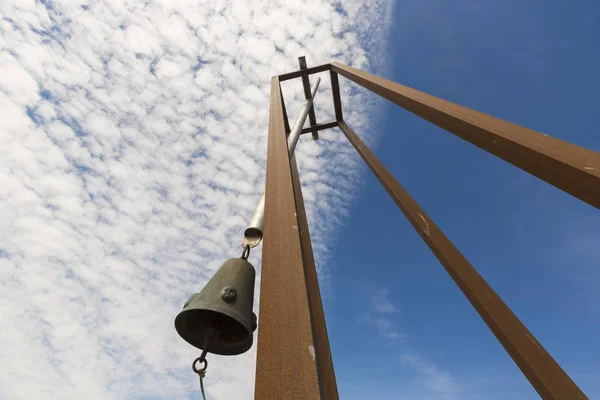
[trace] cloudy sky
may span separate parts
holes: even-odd
[[[0,179],[0,281],[0,344],[0,398],[79,398],[96,399],[149,398],[196,398],[198,383],[189,365],[199,353],[178,338],[172,320],[191,292],[199,290],[224,259],[239,256],[242,231],[264,187],[270,76],[297,69],[297,57],[305,55],[310,66],[335,60],[372,71],[383,70],[385,57],[370,62],[369,52],[385,52],[386,26],[392,3],[351,1],[266,2],[184,1],[13,1],[0,1]],[[354,194],[346,189],[360,180],[352,149],[340,146],[339,133],[323,133],[318,143],[305,136],[297,152],[311,221],[322,215],[321,223],[314,224],[313,236],[320,265],[324,265]],[[212,358],[206,388],[211,398],[252,398],[255,349],[238,358]],[[332,118],[329,78],[325,75],[316,101],[317,117],[322,121]],[[304,94],[298,81],[283,87],[292,120]],[[373,103],[345,84],[346,103],[366,111]],[[367,117],[347,111],[350,118],[363,127]],[[251,258],[260,268],[260,252],[255,251]],[[334,186],[336,178],[346,183]]]
[[[0,371],[0,399],[136,399],[199,398],[198,382],[189,365],[199,353],[176,335],[172,321],[189,294],[199,289],[226,258],[239,256],[242,231],[264,187],[270,76],[297,69],[297,57],[305,55],[310,66],[337,60],[600,152],[597,126],[600,56],[594,39],[600,36],[593,2],[585,0],[570,8],[557,1],[385,1],[253,1],[1,0],[0,5]],[[296,148],[340,391],[343,398],[520,399],[537,398],[530,386],[401,215],[335,129],[315,141],[304,135]],[[388,106],[341,79],[345,118],[386,164],[590,397],[600,396],[598,262],[600,216],[596,210],[412,116]],[[211,357],[205,386],[210,399],[253,398],[255,347],[241,357]],[[329,78],[325,73],[314,105],[318,121],[333,119]],[[282,86],[292,122],[304,95],[297,80]],[[260,250],[250,256],[260,274]]]

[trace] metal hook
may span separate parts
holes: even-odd
[[[208,350],[204,349],[200,356],[193,361],[192,368],[195,373],[200,374],[204,374],[207,368],[208,363],[206,359],[206,354],[207,356]],[[196,368],[196,363],[204,363],[204,367],[202,368]]]
[[[244,259],[242,260],[247,260],[250,254],[250,249],[252,248],[248,245],[247,244],[244,248],[243,252],[240,258]]]
[[[197,359],[195,359],[192,365],[192,368],[195,373],[200,374],[204,374],[207,368],[208,363],[206,359],[202,360],[201,361],[199,356]],[[196,365],[197,362],[202,363],[204,363],[204,366],[201,368],[197,368]]]

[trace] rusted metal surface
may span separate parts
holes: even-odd
[[[600,153],[595,152],[575,145],[470,109],[382,78],[335,62],[331,64],[332,70],[442,128],[549,183],[595,207],[600,209]]]
[[[281,93],[278,77],[273,77],[271,88],[267,161],[264,235],[261,280],[261,290],[256,372],[255,399],[322,399],[331,383],[325,380],[327,359],[321,359],[323,354],[328,354],[329,346],[322,343],[322,333],[326,334],[324,320],[321,326],[317,307],[321,302],[313,297],[318,294],[308,266],[314,270],[311,250],[307,244],[309,237],[305,219],[298,216],[305,216],[300,190],[294,190],[293,170],[290,163],[283,119]]]
[[[587,399],[584,394],[535,338],[524,325],[481,276],[393,176],[343,120],[338,126],[399,207],[421,237],[429,247],[464,294],[542,398],[547,399]]]
[[[307,220],[301,188],[301,182],[299,178],[295,156],[290,160],[291,166],[292,178],[296,200],[299,230],[306,278],[309,303],[313,325],[314,333],[315,351],[321,389],[321,398],[328,400],[335,400],[339,399],[328,337],[324,312],[322,304],[319,286]]]
[[[286,108],[285,103],[281,89],[281,85],[280,87],[280,94],[281,100],[282,112],[284,120],[284,128],[286,133],[286,137],[290,133],[291,129],[289,123],[289,121]]]
[[[316,125],[313,127],[309,127],[302,129],[301,134],[303,134],[310,133],[314,131],[318,131],[327,129],[337,127],[338,123],[337,121],[327,121],[329,122],[320,123]]]
[[[279,76],[279,81],[282,82],[288,80],[321,72],[329,71],[331,68],[331,64],[323,64],[323,65],[312,67],[305,70],[301,70],[283,74]]]
[[[330,77],[332,90],[333,102],[336,119],[338,121],[342,121],[343,119],[342,107],[340,93],[338,74],[331,70],[330,73]]]
[[[308,75],[302,76],[302,80],[305,99],[311,99],[311,91],[310,80]],[[309,112],[309,123],[311,127],[315,126],[317,125],[315,112],[313,106]],[[301,70],[307,70],[306,56],[302,56],[298,58],[299,66]],[[313,140],[318,140],[319,136],[318,135],[318,131],[312,130],[312,136]]]

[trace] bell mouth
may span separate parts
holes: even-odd
[[[182,338],[192,345],[200,349],[205,349],[206,334],[207,330],[213,329],[219,332],[218,338],[211,343],[208,352],[220,355],[235,355],[243,353],[249,349],[252,345],[253,335],[251,331],[239,321],[227,315],[213,310],[192,309],[181,311],[175,320],[175,326],[177,331]]]

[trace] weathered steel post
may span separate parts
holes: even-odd
[[[310,68],[301,65],[301,70],[274,77],[272,82],[267,169],[265,235],[261,297],[261,326],[259,330],[256,389],[256,397],[262,399],[337,399],[337,391],[316,276],[295,160],[286,158],[284,110],[279,82],[302,77],[305,89],[308,75],[326,71],[330,72],[336,121],[319,124],[303,129],[302,134],[338,126],[388,192],[541,397],[545,399],[586,399],[585,395],[510,309],[351,129],[343,119],[338,74],[345,77],[477,146],[600,209],[600,154],[441,99],[339,63],[333,63]]]
[[[310,399],[338,400],[338,393],[308,226],[294,151],[301,134],[310,133],[318,140],[318,130],[338,127],[363,159],[472,305],[541,397],[545,399],[587,399],[585,395],[469,262],[354,132],[343,119],[338,74],[343,76],[490,153],[559,188],[596,208],[600,208],[600,154],[595,152],[467,108],[336,62],[310,68],[301,56],[300,70],[274,77],[271,81],[266,182],[266,189],[244,235],[242,260],[228,261],[199,295],[191,297],[175,323],[179,332],[188,342],[204,350],[201,360],[211,348],[218,354],[239,354],[251,346],[254,323],[250,321],[252,304],[253,269],[242,270],[251,249],[264,239],[261,279],[261,293],[256,373],[255,399],[302,400]],[[330,75],[336,120],[317,124],[313,108],[313,101],[320,79],[310,88],[309,75],[328,71]],[[280,82],[301,77],[306,100],[294,125],[290,130]],[[227,286],[222,289],[219,274],[226,276],[242,289],[246,302],[236,306],[237,288]],[[308,115],[310,127],[302,128]]]

